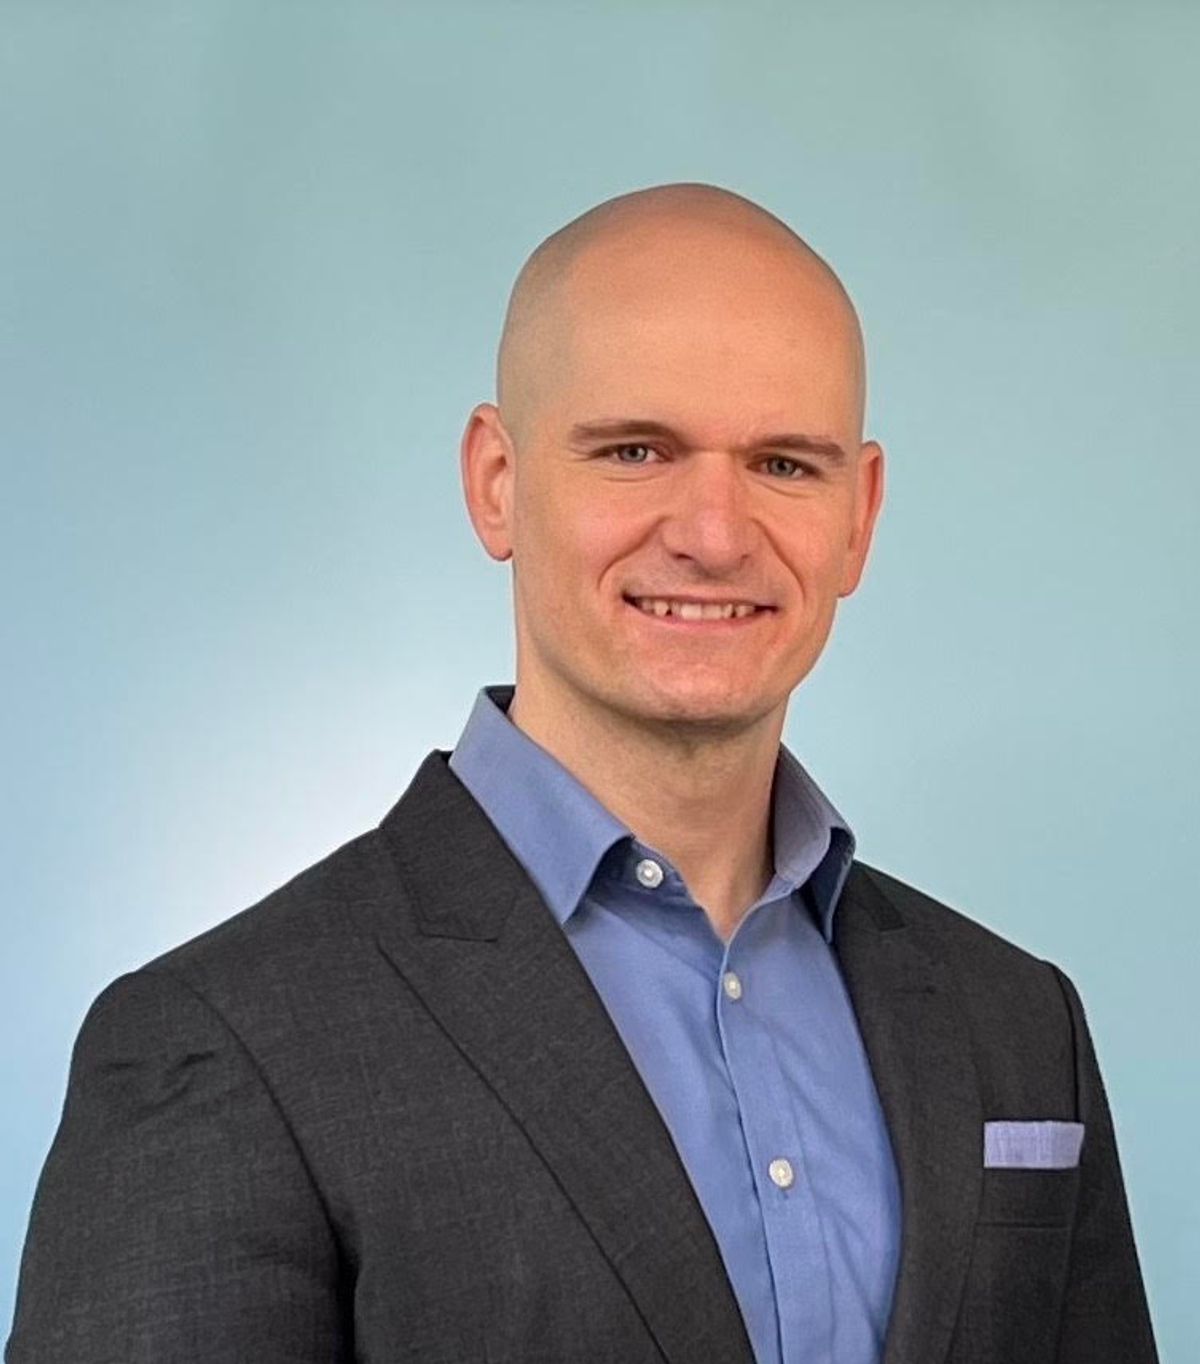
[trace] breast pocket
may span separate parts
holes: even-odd
[[[955,1364],[1052,1364],[1066,1278],[1080,1173],[1077,1167],[1065,1169],[1019,1168],[985,1168],[969,1272],[950,1358]]]
[[[998,1225],[1041,1227],[1069,1226],[1073,1220],[1078,1193],[1080,1169],[1076,1166],[1064,1169],[1020,1168],[987,1168],[983,1169],[981,1198],[977,1218],[977,1225]]]

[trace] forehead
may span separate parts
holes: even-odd
[[[598,250],[564,282],[554,405],[573,419],[580,409],[623,414],[632,407],[643,415],[744,428],[747,421],[818,420],[841,427],[852,418],[860,380],[856,324],[841,291],[818,271],[774,249],[753,249],[744,243],[714,244],[684,237],[665,251],[655,244],[641,250]]]

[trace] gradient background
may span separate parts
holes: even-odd
[[[862,311],[871,359],[871,430],[889,451],[888,498],[864,585],[843,607],[830,649],[793,701],[786,738],[856,828],[862,856],[949,901],[1070,972],[1084,997],[1106,1076],[1163,1360],[1190,1360],[1200,1339],[1196,879],[1198,724],[1196,376],[1200,12],[1187,5],[597,4],[29,3],[0,4],[0,306],[3,589],[4,915],[0,979],[0,1317],[6,1330],[29,1203],[60,1109],[71,1042],[91,998],[111,978],[248,904],[384,815],[428,749],[452,747],[479,685],[512,679],[508,571],[484,557],[461,507],[456,446],[470,405],[492,395],[492,353],[512,276],[536,241],[599,199],[660,180],[708,179],[745,193],[789,221],[838,267]]]

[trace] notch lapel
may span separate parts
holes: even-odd
[[[425,759],[405,794],[379,827],[399,876],[401,894],[378,935],[379,946],[409,986],[514,1117],[564,1190],[632,1299],[665,1359],[677,1364],[704,1359],[753,1364],[749,1342],[717,1245],[664,1123],[581,963],[534,886],[473,798],[446,765],[447,754],[436,750]]]
[[[907,922],[861,863],[853,863],[835,918],[835,947],[852,1000],[890,1133],[902,1190],[902,1233],[899,1269],[882,1364],[941,1364],[948,1352],[966,1276],[981,1185],[982,1109],[966,1021],[954,998],[949,974],[918,929]]]

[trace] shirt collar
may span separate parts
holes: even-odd
[[[508,719],[506,714],[515,690],[511,685],[481,688],[449,764],[528,873],[557,920],[564,924],[584,895],[604,854],[615,844],[632,836],[628,827],[615,817],[554,757]]]
[[[532,879],[557,921],[565,925],[589,888],[604,857],[618,842],[635,837],[569,770],[506,717],[515,689],[509,684],[482,687],[449,764]],[[776,898],[805,886],[826,941],[831,941],[833,912],[854,852],[855,839],[847,824],[791,752],[780,744],[773,788],[775,876],[765,898]]]

